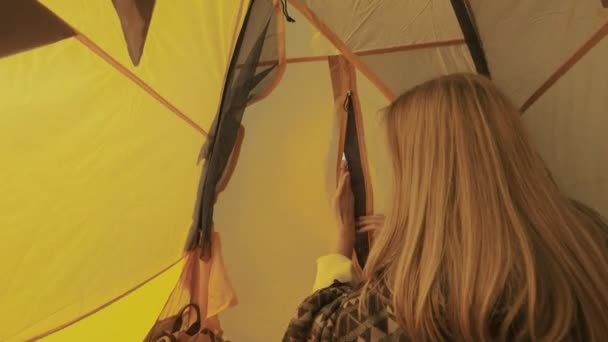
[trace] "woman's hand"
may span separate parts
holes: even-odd
[[[347,168],[346,162],[342,161],[338,178],[338,185],[333,198],[333,203],[337,225],[337,238],[335,252],[350,258],[354,247],[355,227],[354,202],[354,196],[351,187],[350,180],[350,174]]]
[[[362,216],[357,219],[356,224],[357,233],[373,233],[374,237],[378,233],[383,226],[385,221],[385,216],[381,214],[376,215]]]
[[[351,188],[350,179],[350,175],[344,160],[341,165],[338,181],[338,185],[334,195],[333,202],[338,229],[337,230],[337,237],[335,249],[335,253],[341,254],[349,258],[351,257],[354,249],[355,229],[357,233],[371,233],[376,234],[383,226],[385,219],[385,215],[372,215],[358,217],[355,223],[354,204],[354,195]]]

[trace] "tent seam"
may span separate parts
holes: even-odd
[[[102,305],[70,321],[43,333],[35,336],[26,340],[28,342],[36,341],[65,329],[83,320],[108,307],[124,298],[130,294],[136,291],[145,285],[159,277],[184,260],[184,255],[176,261],[172,263],[168,266],[164,268],[159,272],[148,278],[134,287],[120,295],[114,298]]]
[[[571,69],[608,35],[608,20],[586,41],[563,63],[557,68],[557,70],[550,75],[523,104],[520,108],[522,115],[548,91]]]
[[[463,39],[450,39],[452,40],[447,40],[424,43],[402,45],[390,47],[365,50],[354,52],[354,54],[360,57],[371,56],[394,53],[435,48],[463,45],[466,41]],[[288,58],[284,61],[289,64],[312,62],[325,62],[329,57],[340,56],[333,54],[328,55],[310,56]],[[260,62],[257,66],[269,66],[277,62],[276,60],[266,60]],[[236,67],[243,67],[241,65]]]
[[[111,56],[89,38],[74,28],[72,28],[77,34],[73,37],[92,52],[130,80],[165,107],[168,109],[204,136],[207,136],[207,132],[192,119],[181,111],[144,81]]]
[[[207,132],[192,119],[180,110],[169,101],[157,92],[148,84],[111,56],[89,38],[81,32],[54,13],[51,9],[41,3],[48,10],[52,13],[62,22],[74,32],[73,38],[77,40],[92,52],[103,60],[121,74],[129,79],[143,90],[176,115],[204,136],[207,136]]]

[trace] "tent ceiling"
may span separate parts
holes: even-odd
[[[437,76],[450,73],[459,72],[475,72],[475,67],[466,45],[462,44],[457,45],[392,52],[381,54],[375,54],[361,57],[361,60],[396,94],[400,94],[418,84]]]
[[[606,132],[608,128],[608,70],[606,70],[606,61],[608,54],[608,39],[605,39],[584,57],[552,87],[525,113],[524,118],[533,139],[560,186],[571,196],[599,210],[604,216],[608,218],[608,145],[606,138]]]
[[[564,0],[542,1],[494,1],[470,0],[471,5],[477,24],[494,81],[501,86],[518,105],[522,105],[550,75],[566,61],[596,32],[608,22],[608,11],[604,9],[599,1],[576,1]]]
[[[449,1],[441,0],[418,1],[372,0],[304,0],[305,4],[342,39],[351,50],[356,51],[387,48],[400,46],[451,40],[463,38],[461,31]]]

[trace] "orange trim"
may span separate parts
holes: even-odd
[[[595,46],[605,37],[608,35],[608,22],[606,22],[599,30],[594,33],[588,41],[587,41],[563,64],[524,102],[520,109],[523,114],[528,109],[543,95],[565,74]]]
[[[52,334],[60,331],[100,311],[117,302],[132,293],[139,289],[151,281],[157,278],[181,262],[185,258],[182,257],[151,277],[145,280],[128,291],[111,300],[97,308],[69,322],[54,328],[48,331],[26,340],[27,342],[39,340]]]
[[[74,38],[76,39],[109,64],[122,74],[128,78],[176,115],[204,136],[207,136],[207,132],[195,122],[166,99],[145,82],[132,72],[121,64],[102,49],[86,36],[72,28],[77,33]]]
[[[252,105],[260,101],[270,95],[280,82],[286,69],[286,59],[285,36],[285,22],[282,13],[282,6],[279,0],[273,0],[274,8],[274,19],[276,22],[277,46],[278,62],[277,70],[269,86],[261,93],[249,101],[248,106]]]
[[[300,0],[288,0],[299,12],[306,17],[313,26],[317,29],[343,54],[346,59],[360,71],[391,101],[395,99],[396,97],[392,90],[354,53],[350,49],[314,12]]]
[[[336,180],[338,180],[346,136],[347,115],[343,107],[348,91],[352,91],[352,98],[354,102],[355,114],[355,120],[361,165],[365,183],[366,203],[366,215],[371,215],[373,212],[373,192],[370,175],[368,157],[365,139],[361,106],[358,91],[355,68],[344,56],[330,56],[328,59],[337,118],[340,122],[340,132],[338,152],[336,163]],[[360,273],[361,268],[356,257],[352,258],[355,266]],[[368,240],[371,247],[374,234],[368,233]]]
[[[223,175],[216,188],[216,193],[218,194],[224,191],[229,183],[236,168],[238,163],[241,148],[245,133],[245,128],[241,125],[237,133],[237,137],[231,154],[226,168]]]
[[[426,43],[404,45],[386,48],[363,50],[354,53],[360,57],[381,54],[400,52],[414,50],[432,48],[447,46],[453,46],[465,44],[465,39],[456,39],[452,40],[449,40]],[[326,61],[328,58],[337,55],[323,55],[321,56],[312,56],[306,57],[286,58],[286,64],[292,64],[310,62]],[[267,60],[259,62],[258,66],[270,66],[278,62],[275,60]],[[240,64],[238,68],[243,67]]]
[[[128,78],[176,115],[204,136],[207,137],[207,132],[195,122],[166,99],[145,82],[115,59],[112,57],[85,35],[77,30],[66,22],[62,20],[63,23],[72,29],[75,34],[74,38],[76,39],[109,64],[122,74]]]
[[[399,52],[414,50],[433,48],[448,46],[453,46],[465,44],[465,39],[453,39],[451,40],[437,41],[433,42],[412,44],[397,46],[393,47],[373,49],[369,50],[365,50],[354,53],[359,56],[366,56],[380,54]]]
[[[307,57],[287,58],[286,61],[287,64],[294,64],[298,63],[311,62],[326,61],[328,57],[329,56],[311,56]],[[270,66],[278,62],[276,61],[278,60],[265,60],[267,61],[262,61],[258,63],[258,66]],[[243,67],[242,66],[242,65],[237,66],[237,68]]]
[[[75,33],[74,38],[80,42],[94,53],[100,57],[114,68],[132,81],[163,105],[203,135],[207,137],[207,132],[195,122],[182,112],[145,82],[121,64],[102,49],[85,35],[77,30],[66,22],[59,19]]]
[[[332,82],[336,112],[340,120],[340,133],[339,148],[336,165],[336,175],[338,175],[345,141],[347,116],[343,107],[346,97],[348,91],[352,91],[352,98],[354,102],[355,112],[355,122],[357,130],[357,138],[359,145],[359,150],[363,175],[365,180],[366,202],[366,215],[373,213],[373,193],[371,185],[371,180],[364,131],[363,119],[356,78],[356,74],[354,66],[343,56],[331,56],[328,60]]]

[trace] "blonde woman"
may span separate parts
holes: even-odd
[[[297,315],[289,325],[283,341],[608,341],[608,228],[595,212],[569,199],[558,189],[525,132],[518,110],[488,79],[468,74],[454,74],[426,82],[400,96],[384,114],[395,182],[391,210],[382,228],[378,230],[364,273],[364,279],[356,284],[352,280],[350,259],[356,225],[368,231],[381,223],[376,216],[355,222],[353,218],[353,201],[348,171],[344,168],[336,195],[339,243],[334,253],[318,259],[317,291],[299,307]]]

